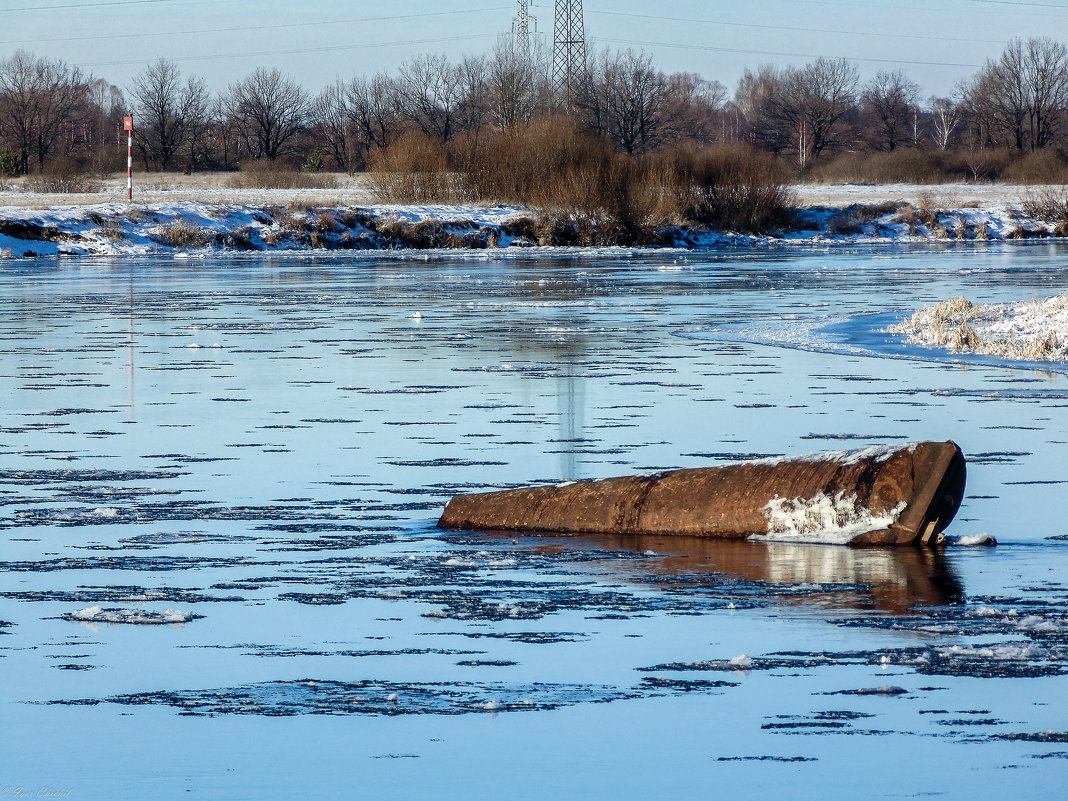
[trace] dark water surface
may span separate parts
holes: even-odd
[[[1062,797],[1068,770],[1068,375],[1064,365],[1021,366],[903,346],[878,330],[927,303],[962,294],[974,301],[1001,302],[1053,295],[1067,288],[1068,247],[995,245],[983,248],[726,251],[707,254],[588,252],[567,255],[25,261],[0,263],[0,784],[6,794],[59,792],[70,798],[687,798],[710,794],[755,798]],[[927,439],[955,439],[970,460],[966,500],[948,534],[996,536],[998,548],[867,550],[789,543],[721,543],[681,538],[517,538],[438,531],[433,524],[453,492]]]

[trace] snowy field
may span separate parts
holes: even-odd
[[[321,205],[368,205],[374,203],[374,195],[366,176],[334,173],[324,175],[335,186],[323,189],[237,189],[226,186],[233,173],[196,174],[188,176],[172,173],[139,173],[135,175],[135,198],[139,203],[196,202],[209,204],[286,205],[295,201],[312,202]],[[835,185],[805,184],[795,186],[801,205],[840,208],[856,203],[876,203],[900,200],[918,204],[926,197],[944,208],[961,208],[976,204],[983,206],[1004,205],[1019,205],[1035,192],[1054,187],[983,183],[979,184],[937,184],[927,185],[905,184],[839,184]],[[47,208],[53,206],[85,206],[126,201],[126,178],[124,174],[94,180],[100,190],[92,193],[40,193],[28,191],[24,179],[12,179],[0,184],[0,207]]]

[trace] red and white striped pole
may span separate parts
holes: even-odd
[[[128,132],[128,148],[127,181],[128,201],[132,201],[132,175],[133,155],[132,151],[133,129],[133,118],[131,114],[124,117],[124,130]]]

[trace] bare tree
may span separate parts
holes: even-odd
[[[166,171],[182,149],[203,124],[208,112],[209,94],[204,78],[190,76],[183,81],[180,68],[173,62],[160,58],[135,77],[128,93],[135,104],[134,113],[137,119],[138,135],[135,139],[142,153],[147,170],[150,160],[157,163],[161,171]]]
[[[86,143],[89,148],[90,163],[97,172],[107,172],[115,166],[119,153],[119,145],[123,144],[121,140],[122,120],[126,107],[122,92],[119,88],[98,77],[90,81],[88,92],[89,115],[86,121],[87,128]],[[122,150],[123,157],[126,150]]]
[[[1032,38],[1025,43],[1024,82],[1028,95],[1030,140],[1032,149],[1039,149],[1052,145],[1057,139],[1060,125],[1064,123],[1068,110],[1068,47],[1063,43],[1047,38]]]
[[[1046,38],[1033,38],[1026,41],[1016,38],[1009,43],[997,61],[988,61],[980,71],[961,87],[962,104],[967,110],[974,131],[981,132],[990,144],[1003,144],[1020,151],[1044,148],[1054,143],[1068,107],[1068,48],[1062,43]]]
[[[400,117],[418,127],[427,136],[446,142],[457,132],[461,107],[466,98],[465,81],[460,68],[450,63],[445,55],[420,55],[407,60],[400,67],[393,83],[393,99]]]
[[[803,169],[807,164],[807,153],[816,158],[827,150],[840,146],[851,139],[852,131],[846,123],[846,117],[856,106],[856,89],[859,79],[857,67],[845,59],[820,58],[799,69],[787,69],[781,91],[773,97],[773,108],[779,119],[793,125],[798,133],[799,162]]]
[[[398,124],[398,113],[394,102],[395,92],[392,79],[383,73],[379,73],[369,79],[361,77],[353,78],[346,87],[346,103],[352,118],[356,152],[352,155],[358,160],[357,167],[366,167],[369,153],[373,150],[385,148],[395,134]]]
[[[932,121],[934,141],[940,150],[946,150],[960,121],[960,108],[949,98],[932,97],[930,101],[930,112]]]
[[[457,66],[456,75],[460,83],[461,101],[458,108],[457,119],[457,131],[477,131],[483,124],[488,115],[489,99],[489,85],[487,81],[487,61],[482,56],[464,56]]]
[[[727,133],[729,115],[725,115],[726,87],[718,81],[707,80],[694,73],[675,73],[667,76],[668,101],[666,117],[673,122],[666,138],[674,141],[689,140],[699,143],[709,143],[718,139],[737,138]]]
[[[734,105],[745,122],[744,139],[776,153],[784,152],[794,141],[793,122],[785,125],[776,108],[776,98],[781,95],[784,76],[783,71],[771,64],[762,64],[755,72],[745,69],[736,89]]]
[[[346,85],[339,79],[324,88],[312,103],[311,120],[318,137],[341,170],[352,172],[354,143],[352,133],[354,116],[348,104],[348,93]]]
[[[756,74],[746,71],[741,79],[736,97],[736,103],[749,120],[753,139],[778,152],[796,148],[798,166],[804,171],[811,159],[853,140],[850,116],[856,109],[858,74],[856,66],[847,60],[820,58],[800,68],[791,67],[781,70],[769,65],[762,66]]]
[[[583,114],[585,124],[594,132],[607,136],[622,150],[628,153],[645,152],[661,144],[675,133],[674,126],[676,120],[670,102],[670,89],[667,77],[654,67],[649,55],[629,50],[615,54],[606,50],[593,60],[574,104]]]
[[[89,81],[77,67],[73,67],[62,61],[38,57],[25,50],[18,50],[9,58],[0,63],[0,135],[15,146],[19,172],[28,174],[31,159],[43,170],[46,161],[56,150],[66,135],[89,114]]]
[[[509,39],[497,44],[486,64],[487,101],[489,116],[495,126],[502,129],[508,129],[531,122],[538,108],[539,92],[539,72],[537,66],[537,54],[517,48],[513,40]]]
[[[223,101],[226,113],[235,125],[249,155],[256,159],[266,158],[273,161],[288,151],[298,133],[302,131],[309,117],[310,105],[304,88],[295,81],[283,75],[277,68],[269,70],[260,67],[243,79],[231,85]]]
[[[892,152],[901,142],[909,125],[910,111],[914,113],[919,93],[919,86],[908,78],[901,69],[891,71],[880,71],[865,85],[861,97],[865,111],[875,124],[870,138],[875,147]]]

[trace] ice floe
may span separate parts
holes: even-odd
[[[159,625],[184,624],[203,616],[171,609],[159,611],[151,611],[139,609],[93,606],[62,614],[63,619],[75,622],[146,625]]]

